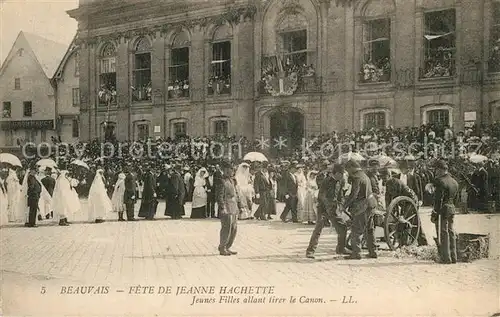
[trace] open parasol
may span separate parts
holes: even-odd
[[[41,159],[35,164],[38,166],[42,167],[57,168],[57,164],[54,160],[50,159]]]
[[[268,161],[264,154],[263,154],[259,152],[250,152],[246,154],[243,159],[244,161],[257,162],[266,162]]]
[[[488,160],[488,157],[484,156],[485,155],[474,154],[470,156],[469,159],[472,163],[480,163],[484,162]]]
[[[83,167],[87,169],[90,169],[88,165],[84,162],[80,160],[76,159],[78,160],[74,160],[70,163],[73,165],[75,165]]]
[[[13,166],[20,167],[22,167],[22,164],[19,158],[16,156],[12,154],[8,153],[0,153],[0,163],[4,163],[9,164]]]
[[[350,153],[345,153],[341,155],[340,154],[339,161],[342,162],[346,162],[351,160],[353,161],[357,161],[359,162],[367,160],[360,154],[355,152],[348,152]]]
[[[396,161],[390,157],[385,155],[378,155],[371,157],[370,160],[374,160],[378,161],[381,167],[394,168],[396,168],[398,165]]]

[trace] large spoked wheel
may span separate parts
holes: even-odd
[[[404,196],[399,196],[392,201],[387,209],[387,214],[386,212],[384,231],[387,244],[391,250],[395,250],[404,246],[411,246],[417,243],[421,228],[420,219],[418,216],[418,208],[415,202],[411,198]]]

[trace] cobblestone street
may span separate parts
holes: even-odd
[[[161,219],[154,221],[125,222],[109,221],[102,224],[78,223],[87,217],[81,213],[70,227],[41,224],[37,229],[9,226],[1,229],[2,310],[4,316],[34,315],[38,316],[73,315],[115,316],[134,315],[236,316],[242,313],[261,316],[292,315],[298,316],[339,315],[357,316],[366,315],[407,316],[411,315],[464,316],[487,316],[499,311],[499,262],[492,259],[446,266],[414,259],[397,259],[384,251],[378,260],[365,259],[351,263],[333,254],[335,238],[331,229],[325,228],[315,260],[306,259],[304,255],[313,225],[285,224],[275,220],[269,222],[241,221],[234,249],[240,253],[236,256],[220,257],[217,251],[219,220]],[[265,298],[267,304],[257,303],[263,295],[237,295],[233,298],[220,298],[220,286],[274,286],[273,295]],[[500,229],[498,216],[474,222],[457,215],[457,228],[458,232],[493,231]],[[215,303],[192,304],[193,294],[175,294],[178,286],[215,286]],[[131,286],[153,286],[139,289],[148,294],[130,294]],[[272,297],[285,299],[283,303],[270,303]],[[80,286],[95,286],[90,294],[81,294],[89,291]],[[168,286],[172,286],[172,294],[158,294],[166,291]],[[160,204],[157,214],[163,214],[164,205]],[[295,296],[298,302],[290,303],[290,296]],[[426,221],[423,228],[432,227]],[[229,303],[238,297],[239,303]],[[79,294],[60,294],[70,292]]]

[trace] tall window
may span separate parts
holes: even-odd
[[[175,122],[173,126],[173,133],[175,138],[183,137],[186,136],[187,132],[187,126],[186,122]]]
[[[450,119],[450,117],[449,110],[445,109],[438,109],[436,110],[431,110],[427,111],[427,123],[433,125],[437,127],[444,127],[445,125],[449,125]]]
[[[300,31],[286,32],[281,34],[282,44],[282,50],[284,62],[287,68],[299,68],[307,64],[307,30],[298,30]],[[292,69],[285,69],[285,71],[289,71]]]
[[[382,129],[386,127],[386,116],[385,112],[381,111],[377,112],[367,113],[363,115],[363,129],[365,130],[373,128],[378,129]]]
[[[6,137],[6,145],[9,146],[13,146],[14,144],[14,135],[13,130],[9,130],[11,129],[5,131]]]
[[[30,101],[24,101],[23,104],[23,116],[26,117],[32,117],[32,102]]]
[[[223,25],[215,30],[212,40],[212,50],[210,75],[208,83],[208,95],[219,94],[231,94],[231,45],[232,29],[227,25]]]
[[[214,122],[214,129],[215,135],[222,136],[227,136],[229,131],[228,121],[226,120],[218,120]]]
[[[11,102],[9,101],[5,101],[4,103],[3,101],[2,117],[5,118],[11,118]]]
[[[424,64],[420,75],[424,78],[447,77],[453,76],[455,72],[456,42],[456,16],[455,9],[445,10],[425,13],[424,48]]]
[[[365,23],[363,27],[363,39],[364,59],[361,72],[361,82],[382,82],[390,80],[391,67],[390,60],[391,51],[390,46],[391,20],[388,17],[384,19],[380,19],[370,20]]]
[[[488,68],[490,72],[500,72],[500,2],[492,2],[493,7],[492,14],[492,20],[490,34],[490,55],[489,59]]]
[[[100,81],[99,100],[100,104],[115,103],[116,101],[116,48],[112,43],[108,43],[104,45],[101,51],[100,66]]]
[[[79,126],[79,120],[77,119],[73,119],[72,124],[72,137],[74,138],[78,138],[79,136],[79,131],[80,133]]]
[[[151,80],[151,47],[149,41],[145,38],[140,38],[137,42],[135,47],[134,62],[133,81],[132,92],[132,96],[134,101],[144,101],[151,100],[152,91]]]
[[[168,94],[169,98],[176,98],[189,97],[189,39],[186,33],[182,32],[175,37],[171,47],[170,58],[169,75],[170,77],[168,89]]]
[[[75,69],[74,73],[76,77],[78,77],[80,73],[80,67],[79,69],[80,59],[80,54],[78,53],[75,54],[74,67],[74,71]]]
[[[137,135],[138,139],[143,141],[149,138],[149,124],[146,123],[142,123],[137,125]]]
[[[73,106],[79,106],[80,102],[80,92],[79,88],[73,88],[72,91],[72,102]]]
[[[14,88],[15,90],[19,90],[21,89],[21,85],[20,78],[15,78],[14,84]]]

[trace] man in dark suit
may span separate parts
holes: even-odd
[[[283,192],[285,200],[285,206],[283,211],[280,217],[283,222],[286,222],[286,218],[289,212],[293,213],[292,214],[292,220],[294,223],[298,223],[297,214],[297,209],[298,199],[297,195],[298,189],[298,184],[296,178],[294,174],[296,170],[295,165],[291,165],[289,169],[283,172],[282,176],[283,188]]]
[[[214,177],[215,169],[213,166],[210,166],[208,171],[209,175],[206,182],[207,200],[207,217],[210,218],[214,218],[216,217],[215,210],[215,181]]]
[[[45,171],[46,175],[41,181],[42,184],[52,198],[53,194],[55,187],[56,181],[51,175],[51,169],[46,167]],[[53,212],[51,209],[50,213],[48,213],[47,212],[46,219],[53,218]]]
[[[156,177],[153,173],[150,165],[145,165],[145,172],[143,175],[143,185],[144,183],[143,191],[141,199],[141,204],[139,212],[138,217],[143,217],[147,220],[153,220],[156,213],[157,202],[156,187]]]
[[[488,173],[485,168],[483,163],[478,163],[478,169],[473,173],[471,181],[473,185],[477,188],[478,192],[475,198],[475,203],[473,208],[479,211],[488,211],[488,202],[490,199],[490,190],[488,182],[488,177],[489,179]]]
[[[266,163],[261,163],[259,167],[259,171],[255,174],[254,185],[255,196],[258,202],[259,206],[255,214],[255,218],[262,220],[266,220],[271,219],[271,213],[273,209],[273,205],[275,201],[273,197],[273,189]]]
[[[346,254],[349,252],[345,249],[347,229],[346,220],[347,218],[345,214],[341,212],[340,206],[343,200],[344,177],[344,168],[339,164],[337,164],[329,168],[327,177],[322,180],[320,187],[318,197],[318,218],[309,243],[306,253],[306,257],[310,258],[314,258],[314,253],[317,247],[320,235],[325,225],[329,223],[333,223],[338,236],[336,251],[337,254]]]
[[[128,221],[136,221],[134,214],[134,208],[136,201],[136,180],[135,176],[131,173],[130,167],[126,167],[125,172],[126,176],[125,181],[124,202],[126,206],[126,213]],[[118,221],[124,221],[123,218]]]
[[[373,230],[365,230],[374,228],[372,210],[377,207],[377,201],[373,194],[370,179],[361,168],[360,164],[356,161],[351,160],[346,163],[346,169],[351,180],[351,191],[345,202],[343,208],[348,209],[352,217],[351,238],[352,254],[346,257],[346,259],[361,259],[361,236],[366,235],[367,246],[370,258],[377,258],[375,243],[375,239]]]
[[[38,210],[38,205],[42,189],[40,182],[36,178],[36,169],[31,169],[28,176],[27,181],[27,205],[29,209],[29,213],[28,222],[24,225],[27,227],[36,227],[36,217]]]
[[[169,182],[167,188],[166,187],[167,203],[168,205],[165,211],[165,215],[173,218],[171,219],[181,219],[185,214],[184,210],[185,188],[183,179],[177,169],[181,166],[177,166],[169,170]]]
[[[404,161],[400,166],[401,172],[401,176],[400,178],[403,182],[406,185],[416,194],[417,198],[416,204],[421,207],[423,200],[423,188],[421,176],[416,173],[414,169],[413,162]]]
[[[218,207],[218,211],[221,221],[220,240],[218,248],[220,255],[227,256],[236,255],[237,252],[230,250],[233,244],[237,233],[237,219],[239,212],[239,201],[234,178],[234,170],[230,162],[223,162],[222,165],[223,170],[222,173],[222,177],[217,187],[216,195],[216,199]]]
[[[456,235],[454,229],[454,221],[455,209],[454,202],[457,195],[459,186],[457,181],[448,173],[448,165],[443,161],[438,161],[435,167],[436,171],[435,188],[435,194],[434,207],[432,219],[436,226],[436,230],[438,234],[438,249],[440,257],[442,263],[446,264],[457,263]]]

